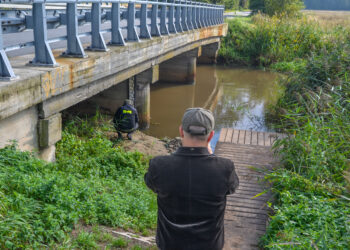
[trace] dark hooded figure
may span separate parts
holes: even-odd
[[[128,140],[132,140],[132,134],[138,127],[138,114],[136,110],[132,105],[132,104],[131,100],[127,99],[124,102],[123,106],[119,107],[114,116],[113,120],[114,126],[118,132],[118,136],[121,140],[122,138],[122,133],[127,133]]]

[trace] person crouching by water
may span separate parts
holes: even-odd
[[[238,177],[235,171],[234,163],[230,160],[214,155],[209,144],[214,134],[214,117],[210,111],[200,108],[192,108],[186,110],[179,130],[183,145],[172,155],[156,157],[150,160],[148,171],[144,177],[146,185],[157,194],[158,214],[156,241],[160,250],[221,250],[224,245],[224,216],[226,205],[226,196],[235,192],[239,183]]]
[[[139,122],[137,110],[132,106],[132,104],[131,100],[127,99],[124,102],[123,106],[119,107],[114,116],[113,121],[114,126],[117,131],[119,140],[120,139],[124,139],[122,137],[122,133],[127,133],[127,138],[132,141],[132,134],[138,127],[138,120]]]

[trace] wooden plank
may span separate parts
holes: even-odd
[[[233,206],[238,207],[236,206],[244,207],[255,208],[264,209],[269,211],[270,209],[269,207],[268,209],[266,202],[262,201],[250,200],[244,200],[235,199],[227,201],[227,206]]]
[[[264,219],[266,220],[268,216],[267,214],[259,214],[246,212],[234,211],[230,211],[230,213],[228,213],[231,218],[235,216],[235,217],[252,218],[260,219]]]
[[[232,139],[233,129],[228,129],[225,140],[225,142],[230,143],[232,143]]]
[[[232,139],[232,143],[237,144],[238,142],[239,132],[240,131],[235,129]]]
[[[239,130],[239,135],[238,144],[244,144],[245,136],[245,132],[247,131],[243,130]]]
[[[265,143],[264,141],[265,146],[271,146],[270,136],[271,134],[272,133],[264,132],[264,137]]]
[[[237,223],[237,225],[243,225],[243,223],[254,225],[257,225],[264,226],[266,230],[266,222],[267,221],[254,219],[248,218],[244,218],[244,220],[242,220],[242,218],[231,216],[229,216],[229,213],[225,213],[225,224],[226,226],[226,221],[233,221]],[[236,224],[234,225],[231,224],[231,226],[236,226]]]
[[[238,201],[233,201],[227,202],[227,208],[232,207],[243,207],[262,210],[270,211],[270,208],[268,208],[265,202],[261,201],[259,202],[261,203],[248,203],[247,200],[244,200],[240,202]]]
[[[234,139],[236,133],[237,135],[238,131],[235,129],[233,129],[233,135],[232,133],[231,143],[234,143]]]
[[[245,134],[245,139],[244,144],[249,145],[251,145],[252,141],[251,142],[252,138],[252,132],[251,130],[247,130]]]
[[[237,190],[241,190],[252,191],[259,193],[265,190],[266,189],[262,186],[254,186],[256,187],[248,186],[242,186],[240,184]]]
[[[258,223],[254,223],[254,220],[241,220],[237,218],[231,218],[231,220],[224,218],[226,219],[225,224],[225,229],[228,222],[236,229],[235,232],[238,229],[246,229],[244,228],[250,229],[262,231],[263,234],[266,230],[266,225],[262,223],[256,224]]]
[[[262,146],[266,146],[265,145],[264,133],[262,132],[258,132],[258,145]]]
[[[239,207],[240,206],[232,207],[234,206],[232,206],[226,207],[226,210],[229,211],[240,212],[256,214],[267,215],[267,210],[263,210],[258,208]]]
[[[219,142],[224,142],[225,140],[226,135],[227,131],[227,129],[226,128],[222,128],[220,132]]]
[[[270,133],[269,137],[270,139],[270,145],[272,146],[277,138],[277,135],[274,133]]]
[[[261,196],[254,198],[253,198],[254,196],[242,194],[238,194],[233,197],[235,198],[249,199],[254,200],[267,201],[267,199],[268,201],[267,196]],[[228,196],[227,199],[230,199]]]
[[[252,131],[252,136],[251,145],[258,145],[258,133],[256,131]]]

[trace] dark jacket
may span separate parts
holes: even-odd
[[[134,130],[138,127],[138,114],[136,110],[133,106],[127,104],[122,106],[116,111],[116,112],[113,119],[114,127],[115,125],[116,130],[123,132],[128,132]]]
[[[153,158],[150,162],[148,171],[145,175],[145,181],[147,186],[157,194],[158,210],[157,244],[160,249],[165,250],[211,250],[222,249],[224,242],[224,213],[226,205],[226,195],[233,193],[238,186],[239,181],[235,171],[233,162],[231,160],[219,157],[209,153],[207,148],[199,148],[181,147],[173,154],[169,156],[161,156]]]

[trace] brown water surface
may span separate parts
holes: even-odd
[[[196,84],[190,85],[172,84],[161,82],[156,83],[151,86],[151,125],[149,129],[146,133],[159,138],[166,137],[174,137],[178,136],[178,128],[181,122],[182,115],[187,108],[194,107],[203,107],[211,109],[214,114],[216,122],[215,128],[216,134],[213,143],[215,146],[221,128],[225,128],[250,129],[260,131],[268,131],[264,118],[265,111],[268,105],[273,103],[277,100],[278,94],[277,74],[256,69],[242,68],[236,68],[220,66],[197,66]]]

